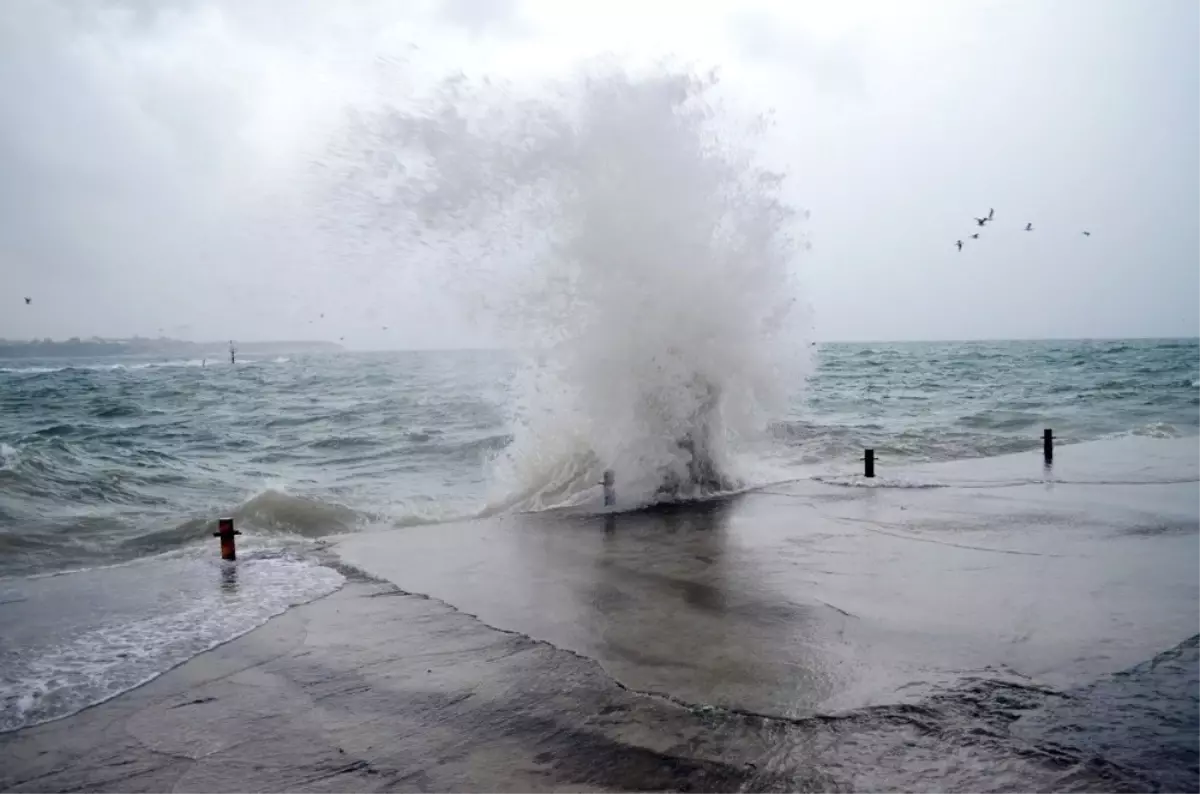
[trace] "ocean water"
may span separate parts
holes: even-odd
[[[206,537],[218,516],[232,515],[240,527],[280,545],[363,528],[418,525],[525,507],[536,477],[521,485],[525,499],[516,503],[493,482],[494,464],[513,441],[516,358],[503,352],[355,353],[200,366],[198,362],[0,362],[0,576],[20,576],[113,564],[211,542]],[[864,448],[875,448],[881,474],[893,464],[985,457],[1039,448],[1045,426],[1064,444],[1129,434],[1168,438],[1200,433],[1200,350],[1195,340],[1129,341],[830,344],[819,348],[817,370],[786,412],[744,447],[751,487],[801,476],[857,470]],[[583,488],[584,498],[596,500],[596,488]]]
[[[512,353],[472,352],[346,353],[200,366],[190,361],[0,361],[0,729],[10,729],[72,712],[118,693],[290,607],[332,591],[343,579],[314,553],[324,536],[370,529],[429,532],[446,520],[566,504],[600,506],[601,495],[592,480],[563,489],[561,461],[539,460],[517,494],[499,466],[511,451],[519,410],[520,364]],[[1198,435],[1198,349],[1196,340],[831,344],[819,347],[816,371],[785,412],[737,450],[747,473],[738,485],[751,488],[790,479],[857,471],[864,446],[878,450],[880,473],[903,463],[983,457],[1040,447],[1042,427],[1052,427],[1062,444],[1132,434],[1160,438]],[[229,515],[243,532],[236,568],[220,563],[212,535],[217,517]]]

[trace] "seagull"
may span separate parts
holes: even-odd
[[[975,233],[971,235],[970,236],[971,239],[979,239],[979,233]]]
[[[1086,231],[1086,230],[1081,233],[1085,236],[1089,236],[1091,235],[1090,231]]]
[[[1033,230],[1032,223],[1028,222],[1024,230],[1027,231],[1031,231]]]
[[[961,240],[957,240],[955,244],[960,252],[963,246],[963,242]]]
[[[25,297],[24,300],[26,305],[30,305],[33,298],[29,297]]]
[[[988,222],[989,218],[984,217],[982,218],[975,218],[975,220],[980,227],[982,227]]]
[[[989,221],[993,220],[994,216],[994,208],[989,208],[989,212],[987,218],[988,222]]]

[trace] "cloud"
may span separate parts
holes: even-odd
[[[476,37],[488,34],[521,35],[529,32],[529,28],[520,17],[516,0],[440,0],[438,18],[445,23],[459,27]]]
[[[749,63],[787,71],[790,77],[804,76],[818,91],[855,98],[863,98],[867,90],[862,51],[866,43],[862,31],[854,30],[843,33],[832,39],[823,39],[796,25],[760,10],[744,10],[733,13],[729,19],[729,34],[739,55]]]
[[[180,315],[264,334],[288,312],[262,309],[266,302],[318,291],[313,279],[293,267],[302,242],[261,223],[275,211],[270,202],[304,166],[306,154],[334,124],[346,98],[341,92],[374,57],[369,51],[358,61],[303,46],[320,42],[312,17],[288,22],[297,38],[260,35],[262,5],[248,11],[231,4],[116,2],[86,5],[15,0],[0,7],[0,102],[6,121],[0,135],[0,250],[5,290],[39,295],[38,309],[9,319],[25,325],[1,329],[9,335],[119,334],[174,324]],[[337,14],[323,18],[336,27]]]
[[[867,337],[1018,335],[1037,317],[1044,335],[1196,332],[1198,154],[1196,4],[1158,4],[1146,15],[1121,2],[898,4],[766,3],[757,11],[722,3],[421,0],[417,2],[296,0],[5,0],[0,3],[0,296],[36,296],[30,311],[0,309],[0,336],[30,337],[129,333],[191,325],[198,337],[306,335],[312,316],[338,317],[338,337],[390,326],[389,345],[460,339],[460,322],[439,309],[431,287],[404,279],[387,251],[315,247],[299,204],[304,180],[350,109],[419,94],[449,72],[513,80],[530,92],[568,73],[579,60],[608,52],[649,65],[674,55],[705,69],[720,66],[723,98],[750,112],[777,109],[772,157],[789,168],[798,203],[813,209],[813,297],[823,335]],[[995,231],[961,257],[951,248],[963,218],[994,204],[1003,217],[1037,221],[1038,236]],[[1092,229],[1091,247],[1080,249],[1079,228]]]

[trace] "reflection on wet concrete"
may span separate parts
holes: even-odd
[[[237,593],[238,583],[238,570],[236,561],[220,561],[220,590],[223,594],[230,595]]]
[[[769,704],[789,704],[789,713],[810,711],[830,694],[833,672],[817,648],[828,647],[846,616],[825,614],[829,609],[818,603],[799,603],[761,586],[752,561],[730,550],[730,520],[740,500],[734,499],[689,505],[663,506],[639,514],[619,516],[587,567],[581,566],[575,603],[581,618],[574,640],[585,653],[599,659],[611,673],[634,688],[666,694],[687,701],[758,710]],[[594,521],[578,519],[578,532],[588,532]],[[547,558],[545,565],[570,565]]]

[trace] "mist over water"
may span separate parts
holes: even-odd
[[[491,465],[497,507],[537,508],[590,498],[604,468],[614,468],[623,505],[651,502],[665,482],[677,484],[671,497],[745,485],[756,476],[743,453],[800,387],[809,368],[808,315],[797,280],[797,255],[803,245],[799,213],[783,199],[784,173],[767,169],[757,150],[770,126],[767,117],[743,118],[721,106],[715,78],[660,66],[638,74],[598,64],[572,79],[519,95],[512,86],[451,78],[430,96],[357,113],[327,166],[334,177],[322,223],[329,232],[392,251],[396,267],[421,268],[460,300],[465,309],[525,353],[510,404],[513,440]],[[697,463],[713,472],[706,482],[696,479]]]

